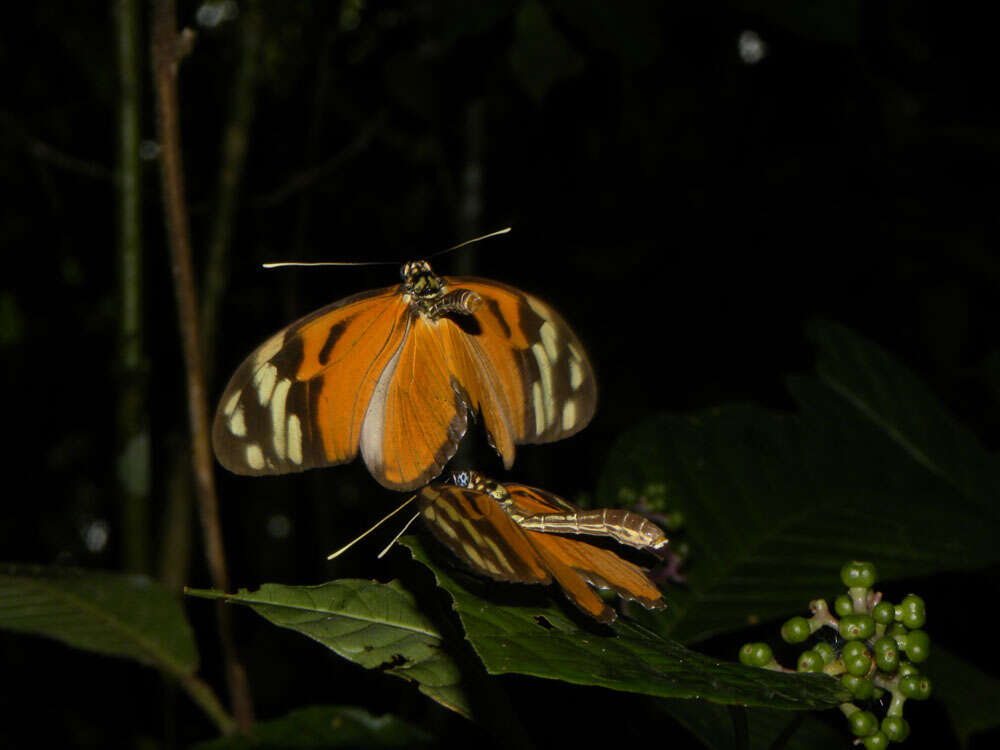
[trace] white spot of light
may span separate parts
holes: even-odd
[[[94,519],[85,523],[81,530],[84,543],[89,552],[96,554],[104,550],[109,540],[110,532],[110,525],[108,521],[104,519]]]
[[[744,63],[748,65],[753,65],[758,63],[767,55],[768,51],[767,45],[757,32],[750,30],[745,30],[740,33],[737,44],[739,56]]]
[[[238,15],[239,11],[237,3],[233,0],[215,0],[217,1],[204,3],[195,11],[195,19],[200,26],[210,28],[215,27],[224,22],[235,19]]]

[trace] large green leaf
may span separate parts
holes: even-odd
[[[842,723],[839,731],[819,718],[816,713],[792,712],[763,708],[746,709],[745,717],[733,714],[736,708],[706,701],[665,699],[650,705],[651,712],[663,711],[675,719],[707,747],[714,748],[738,747],[736,724],[744,717],[748,747],[761,750],[779,746],[785,750],[814,750],[818,748],[843,748],[848,746],[849,730],[846,722],[836,714]]]
[[[664,697],[701,697],[715,702],[794,709],[827,708],[848,699],[839,682],[822,675],[787,675],[720,661],[698,654],[643,628],[621,621],[609,628],[581,626],[547,598],[541,603],[498,604],[483,599],[430,559],[415,536],[403,539],[415,558],[432,569],[439,583],[452,597],[470,643],[491,674],[517,673]]]
[[[995,675],[989,675],[973,665],[955,656],[939,646],[934,646],[924,671],[934,680],[934,695],[946,705],[954,730],[964,748],[971,735],[997,726],[1000,721],[997,710],[1000,705],[1000,682]]]
[[[688,643],[802,610],[810,599],[835,594],[840,589],[837,572],[846,559],[873,559],[883,580],[982,566],[999,561],[1000,503],[997,464],[909,372],[872,344],[837,326],[816,325],[810,331],[820,350],[820,379],[796,378],[789,386],[802,411],[796,415],[776,414],[755,406],[732,406],[691,417],[657,415],[625,435],[614,449],[597,493],[602,505],[613,505],[623,487],[641,492],[652,483],[665,484],[670,505],[685,512],[687,538],[694,552],[686,586],[671,589],[666,616],[642,619],[652,627]]]
[[[198,658],[192,631],[175,596],[159,584],[143,576],[67,568],[12,564],[1,564],[0,569],[0,628],[50,637],[74,647],[109,655],[130,658],[180,676],[192,675],[197,668]]]
[[[281,718],[258,722],[245,734],[234,734],[197,745],[198,750],[246,750],[263,747],[304,748],[368,748],[419,747],[431,744],[432,738],[420,729],[394,716],[386,715],[376,717],[356,707],[315,706],[298,709]]]
[[[297,631],[317,641],[341,656],[368,669],[379,668],[389,673],[416,681],[422,692],[445,706],[465,715],[469,713],[466,697],[461,687],[458,667],[442,647],[442,637],[435,625],[418,609],[414,597],[396,581],[387,584],[355,579],[343,579],[316,586],[288,586],[266,583],[256,592],[242,590],[236,594],[189,589],[187,593],[196,596],[222,599],[247,606],[276,625]]]

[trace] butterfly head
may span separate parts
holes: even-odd
[[[473,470],[462,470],[451,473],[451,483],[456,486],[486,494],[500,501],[507,499],[509,494],[505,487],[498,481],[488,478]]]
[[[405,292],[419,298],[430,298],[439,295],[445,287],[443,279],[435,274],[426,260],[406,262],[401,269],[401,275]]]

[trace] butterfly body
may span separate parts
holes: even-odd
[[[661,529],[635,513],[622,510],[583,511],[548,491],[512,483],[502,484],[470,470],[453,474],[453,484],[433,483],[419,492],[420,514],[437,538],[474,570],[500,581],[548,584],[555,578],[573,604],[600,622],[612,622],[616,614],[591,587],[612,589],[625,599],[636,601],[649,609],[664,609],[663,596],[641,568],[608,550],[558,534],[590,534],[604,536],[659,554],[668,542]]]
[[[212,431],[216,455],[225,467],[239,474],[278,474],[347,462],[360,454],[374,477],[387,488],[405,490],[422,486],[440,473],[467,430],[469,414],[480,413],[491,443],[509,468],[513,462],[515,444],[547,442],[571,435],[586,425],[596,409],[596,386],[592,368],[579,340],[558,314],[538,298],[501,283],[475,277],[438,277],[426,261],[414,261],[401,267],[402,283],[344,299],[301,319],[268,339],[238,367],[223,394]]]

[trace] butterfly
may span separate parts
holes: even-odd
[[[668,541],[662,529],[635,512],[618,509],[583,510],[548,491],[513,483],[502,484],[473,471],[454,472],[450,483],[437,482],[424,487],[417,496],[421,515],[437,539],[447,546],[473,570],[500,581],[548,584],[554,578],[575,606],[602,623],[612,622],[617,614],[591,587],[611,589],[624,599],[635,601],[650,610],[666,608],[660,590],[649,580],[644,569],[605,549],[563,535],[597,535],[658,554],[664,551]]]
[[[403,491],[419,488],[440,474],[466,432],[470,414],[480,413],[490,442],[510,469],[517,444],[551,442],[574,434],[588,423],[596,408],[596,382],[591,364],[577,336],[554,309],[534,296],[501,283],[477,277],[438,277],[425,260],[403,264],[401,284],[348,297],[302,318],[267,339],[238,368],[223,392],[213,425],[213,447],[221,464],[237,474],[256,475],[285,473],[349,462],[360,453],[372,476],[386,488]]]

